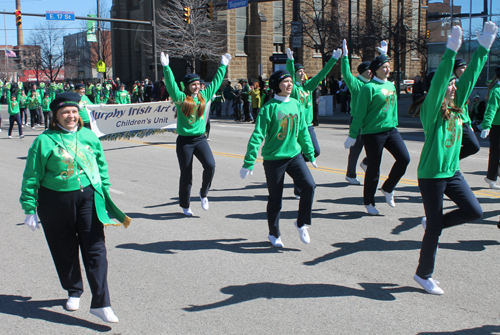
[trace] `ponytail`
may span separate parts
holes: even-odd
[[[189,118],[191,114],[195,111],[196,107],[196,103],[195,103],[193,98],[191,95],[189,87],[185,87],[184,93],[186,94],[186,97],[181,106],[181,110],[183,114],[186,118]],[[201,94],[200,91],[197,96],[197,97],[200,102],[198,109],[197,117],[200,118],[203,116],[205,108],[205,100]]]

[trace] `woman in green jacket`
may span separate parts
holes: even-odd
[[[263,161],[269,195],[267,207],[267,216],[269,232],[268,239],[274,247],[283,247],[280,234],[279,223],[282,202],[285,173],[289,174],[295,183],[301,190],[298,215],[295,225],[299,232],[299,236],[303,243],[310,243],[310,238],[306,227],[311,225],[312,215],[312,206],[315,188],[314,180],[306,164],[301,152],[312,162],[313,166],[317,167],[314,155],[314,148],[307,127],[300,102],[290,98],[294,84],[290,72],[283,70],[279,70],[272,74],[269,80],[269,86],[277,94],[262,107],[257,119],[254,131],[249,140],[243,166],[240,172],[241,179],[247,178],[248,174],[253,174],[253,170],[258,151],[262,141],[265,141],[262,151]]]
[[[207,104],[219,88],[224,78],[228,64],[231,59],[230,54],[223,54],[221,64],[212,82],[205,90],[201,90],[200,77],[195,74],[188,74],[183,78],[184,92],[180,91],[172,71],[169,66],[169,59],[168,54],[161,53],[161,63],[163,67],[166,88],[175,105],[177,121],[177,130],[176,151],[179,163],[180,171],[179,194],[180,206],[186,216],[192,216],[193,212],[190,208],[190,195],[192,183],[193,155],[197,157],[203,167],[202,185],[199,194],[202,208],[207,211],[209,207],[207,195],[215,172],[215,161],[206,137],[206,121],[208,117],[209,110],[205,108]]]
[[[498,175],[498,168],[500,157],[500,65],[495,70],[495,77],[489,86],[488,95],[488,102],[481,127],[482,127],[481,138],[485,138],[489,136],[490,145],[487,175],[484,180],[489,184],[490,188],[495,189],[500,189],[500,186],[496,183]]]
[[[411,105],[409,110],[411,114],[420,116],[425,135],[425,140],[420,157],[418,168],[418,183],[421,193],[426,216],[421,220],[425,231],[422,242],[419,261],[414,280],[429,293],[439,295],[445,293],[438,285],[439,283],[432,278],[439,238],[443,229],[479,219],[482,215],[482,208],[459,170],[459,158],[461,146],[462,128],[462,114],[465,101],[456,98],[455,94],[456,88],[455,84],[456,78],[452,74],[455,55],[462,43],[462,29],[458,26],[454,26],[451,31],[451,36],[448,36],[447,48],[435,73],[428,74],[426,78],[425,89],[428,94]],[[443,198],[445,194],[459,207],[443,214]]]
[[[35,139],[29,150],[23,178],[20,201],[26,216],[24,223],[34,231],[40,227],[37,218],[37,212],[62,286],[69,293],[65,308],[71,312],[79,308],[83,285],[79,259],[80,249],[92,295],[92,299],[90,312],[107,322],[119,322],[111,308],[107,280],[107,264],[104,230],[104,225],[117,225],[109,218],[108,213],[112,215],[126,227],[132,221],[114,205],[109,196],[109,179],[107,166],[100,141],[92,131],[84,127],[79,114],[80,95],[73,92],[66,92],[57,96],[50,106],[54,115],[49,128]]]
[[[12,138],[12,133],[15,122],[18,126],[19,136],[20,138],[24,138],[21,118],[20,115],[19,101],[17,101],[16,96],[11,94],[10,85],[7,91],[6,96],[8,105],[9,123],[8,138]]]

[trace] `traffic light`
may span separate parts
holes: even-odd
[[[183,17],[184,15],[184,21],[188,24],[192,23],[191,22],[191,18],[190,16],[191,12],[191,8],[189,7],[185,7],[183,8],[184,12]]]
[[[214,4],[213,2],[209,2],[207,5],[207,17],[211,20],[213,19],[214,9]]]
[[[19,26],[22,24],[21,12],[20,10],[16,10],[15,12],[16,18],[16,25]]]
[[[427,30],[426,33],[426,38],[430,38],[430,30]]]

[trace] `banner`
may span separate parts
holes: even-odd
[[[142,137],[156,134],[168,131],[174,132],[176,129],[176,119],[174,118],[176,107],[172,101],[165,101],[161,102],[105,105],[86,105],[89,115],[92,131],[102,140],[114,140],[123,138]]]
[[[97,21],[95,21],[87,20],[87,41],[90,42],[97,42],[97,38],[96,34],[97,28]],[[86,16],[91,17],[96,17],[96,15],[89,14]]]

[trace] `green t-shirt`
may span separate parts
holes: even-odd
[[[258,151],[262,141],[265,141],[262,151],[263,160],[276,160],[292,158],[303,152],[311,162],[315,160],[314,155],[314,149],[309,132],[306,125],[301,104],[296,99],[290,99],[286,102],[274,98],[262,106],[256,121],[255,128],[249,140],[245,157],[243,167],[253,170]]]
[[[490,90],[489,95],[488,102],[481,127],[484,129],[490,129],[492,125],[500,125],[500,81]]]

